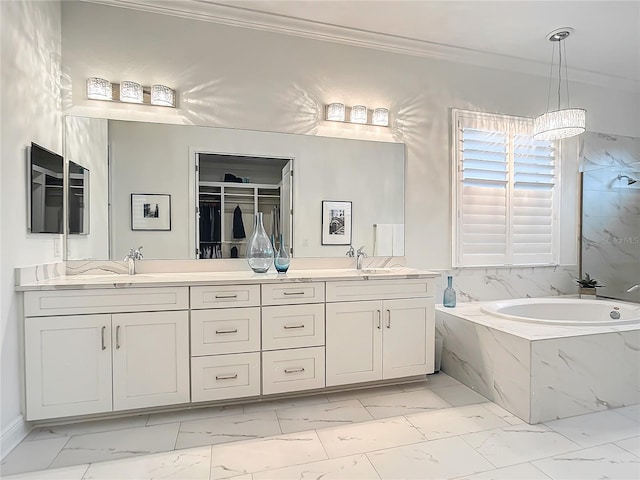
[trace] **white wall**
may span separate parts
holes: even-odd
[[[108,121],[103,119],[67,116],[64,121],[65,139],[64,151],[65,163],[72,161],[89,170],[89,220],[88,233],[70,235],[67,244],[67,259],[109,259],[109,222],[108,193],[109,189],[108,157]]]
[[[21,308],[13,287],[13,267],[51,262],[62,257],[54,257],[54,240],[61,247],[59,235],[27,234],[27,184],[26,147],[33,141],[57,153],[62,153],[61,102],[60,90],[61,28],[60,3],[55,1],[2,2],[0,7],[1,48],[0,59],[1,80],[0,85],[0,172],[1,186],[0,201],[1,249],[0,260],[1,290],[0,294],[1,358],[1,413],[2,453],[6,452],[22,429],[21,410],[21,370],[19,322]]]
[[[143,245],[146,259],[194,258],[195,243],[194,234],[195,204],[193,170],[193,151],[236,155],[240,154],[293,159],[294,255],[298,257],[343,257],[348,246],[321,246],[321,201],[326,200],[351,201],[353,210],[353,245],[368,245],[368,252],[372,253],[374,236],[373,225],[377,223],[403,223],[403,191],[405,154],[402,144],[240,130],[132,122],[109,121],[109,141],[111,150],[112,194],[113,260],[121,259],[133,247]],[[171,195],[171,231],[132,231],[130,227],[130,193],[158,193]],[[245,223],[249,236],[253,225]]]

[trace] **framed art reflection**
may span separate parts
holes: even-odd
[[[350,245],[352,240],[352,201],[322,201],[322,245]]]
[[[168,194],[131,194],[131,230],[146,230],[167,231],[171,230],[171,196]]]

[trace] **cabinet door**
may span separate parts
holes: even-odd
[[[421,298],[417,299],[387,300],[383,302],[384,311],[383,316],[384,323],[383,348],[383,379],[389,379],[422,374],[433,373],[434,369],[435,310],[433,298]]]
[[[382,301],[361,301],[359,302],[331,303],[326,304],[326,386],[331,386],[379,380],[382,376]]]
[[[189,378],[188,311],[176,311],[174,312],[150,312],[112,315],[113,373],[113,394],[114,410],[118,410],[184,403],[189,401]]]
[[[30,421],[46,418],[80,415],[112,411],[111,388],[111,314],[74,316],[25,318],[25,362],[26,396],[26,419]]]

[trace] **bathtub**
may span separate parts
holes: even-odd
[[[640,322],[640,305],[610,300],[595,300],[560,298],[525,298],[491,302],[482,307],[481,311],[492,316],[522,322],[556,325],[578,325],[582,326],[593,325],[620,325]]]
[[[564,298],[513,299],[500,301],[459,303],[454,309],[436,305],[436,330],[443,340],[441,370],[528,423],[532,424],[640,403],[640,304],[612,300]]]

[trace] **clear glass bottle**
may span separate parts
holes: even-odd
[[[275,267],[278,273],[286,273],[290,265],[290,257],[285,247],[283,240],[283,236],[284,235],[280,234],[279,239],[279,247],[275,255],[274,262]]]
[[[456,291],[452,288],[453,277],[448,275],[447,280],[447,286],[444,291],[443,300],[443,307],[456,307]]]
[[[263,223],[263,212],[257,212],[254,218],[254,227],[253,232],[248,240],[246,254],[248,263],[252,270],[257,273],[266,273],[274,261],[274,249],[270,239],[265,230]]]

